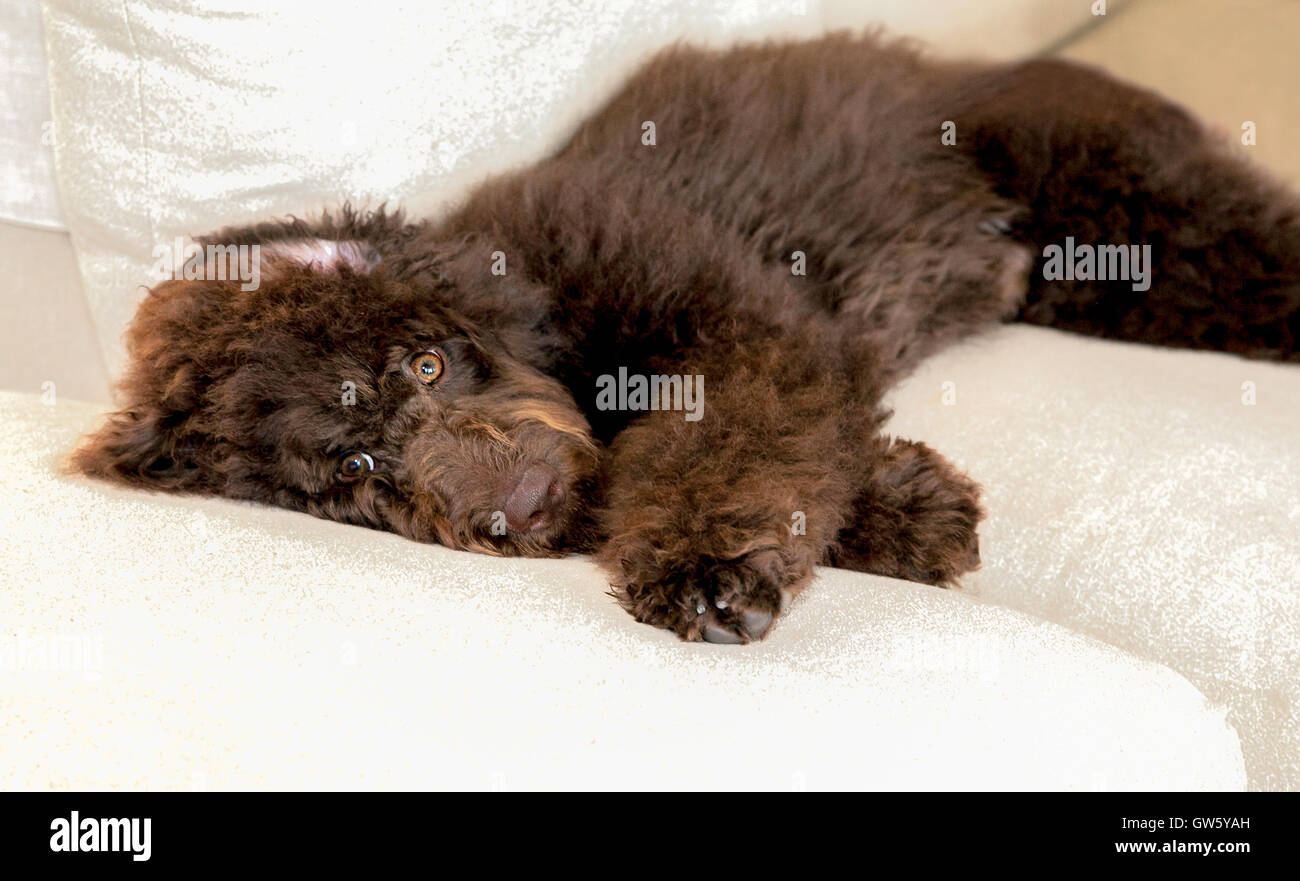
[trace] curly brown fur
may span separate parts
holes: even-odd
[[[1155,94],[1116,81],[1100,71],[1057,60],[1037,60],[972,77],[947,98],[958,126],[968,132],[967,148],[1004,197],[1026,206],[1011,234],[1032,246],[1035,254],[1069,236],[1080,242],[1125,242],[1150,244],[1154,261],[1151,290],[1139,293],[1126,284],[1045,280],[1039,258],[1020,320],[1104,337],[1237,353],[1248,357],[1300,362],[1300,202],[1255,168],[1236,158],[1189,113]]]
[[[204,241],[264,247],[260,290],[225,281],[166,281],[146,298],[130,332],[131,364],[121,387],[124,405],[74,456],[82,472],[143,486],[252,499],[459,548],[528,556],[592,550],[610,574],[616,598],[638,619],[693,639],[740,643],[763,637],[788,596],[804,587],[821,562],[946,586],[978,565],[979,489],[927,446],[883,436],[882,394],[928,353],[1012,317],[1110,336],[1296,361],[1300,292],[1300,212],[1293,196],[1220,150],[1180,108],[1091,70],[1052,60],[1005,66],[933,63],[902,43],[836,36],[813,42],[709,52],[679,47],[657,57],[547,161],[486,183],[442,220],[413,222],[384,210],[223,230]],[[1085,242],[1151,244],[1157,259],[1153,286],[1142,294],[1126,282],[1046,283],[1033,263],[1044,245],[1069,235]],[[692,422],[675,410],[639,412],[597,406],[598,376],[627,373],[704,377],[703,418]],[[418,364],[430,350],[444,370],[433,382]],[[944,122],[956,122],[957,145],[941,142]],[[654,122],[654,145],[643,143],[644,121]]]

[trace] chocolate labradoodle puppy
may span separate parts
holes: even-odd
[[[514,556],[593,552],[608,572],[618,601],[637,619],[697,641],[746,642],[763,638],[784,603],[823,563],[943,586],[978,566],[979,488],[925,444],[884,436],[883,393],[928,354],[1001,321],[1019,320],[1108,337],[1300,361],[1300,201],[1225,149],[1183,109],[1095,70],[1051,59],[1002,66],[937,63],[877,36],[712,51],[674,47],[649,63],[553,157],[482,185],[443,219],[408,222],[399,214],[354,212],[219,231],[205,245],[260,245],[260,288],[218,279],[164,281],[147,296],[129,333],[132,361],[121,387],[123,406],[74,456],[81,472],[145,487],[251,499],[457,548]],[[1050,265],[1067,240],[1100,249],[1096,267]]]

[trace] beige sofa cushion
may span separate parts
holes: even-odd
[[[1176,351],[1089,339],[1029,326],[1012,326],[944,353],[927,363],[893,395],[895,433],[925,441],[955,459],[984,489],[988,518],[981,528],[982,570],[967,578],[969,594],[1083,631],[1181,672],[1214,701],[1225,704],[1242,740],[1252,787],[1300,790],[1300,443],[1300,369],[1216,354]]]
[[[22,709],[0,715],[0,788],[395,788],[976,789],[1236,789],[1246,782],[1237,737],[1216,708],[1180,675],[1064,629],[938,589],[828,569],[761,645],[688,644],[632,621],[606,594],[607,582],[588,560],[502,560],[413,543],[392,535],[228,501],[152,496],[56,475],[56,462],[98,409],[65,401],[49,408],[30,396],[0,393],[0,445],[9,452],[0,527],[0,705]]]

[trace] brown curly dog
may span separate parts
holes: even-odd
[[[121,387],[123,407],[73,457],[81,472],[146,487],[251,499],[453,547],[514,556],[593,552],[609,573],[617,599],[638,619],[695,641],[746,642],[764,637],[786,599],[823,563],[943,586],[978,566],[979,488],[924,444],[883,436],[882,394],[927,354],[1000,321],[1018,320],[1111,337],[1290,361],[1300,360],[1300,204],[1284,189],[1233,155],[1181,108],[1091,69],[1052,59],[1002,66],[937,63],[874,35],[717,51],[675,48],[651,61],[553,157],[482,185],[445,218],[415,223],[381,209],[223,230],[200,244],[260,248],[260,285],[253,291],[217,272],[158,284],[141,306],[130,333],[131,364]]]

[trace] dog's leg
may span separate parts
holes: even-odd
[[[681,361],[683,374],[704,376],[703,410],[696,422],[673,410],[646,413],[620,434],[610,449],[606,519],[608,542],[597,555],[610,574],[615,596],[639,621],[674,630],[683,639],[741,643],[763,638],[786,598],[805,586],[850,515],[864,465],[852,451],[874,447],[870,440],[883,418],[876,405],[879,390],[854,378],[848,366],[831,357],[810,356],[806,340],[733,341]]]
[[[953,91],[948,108],[961,134],[958,141],[992,179],[1000,194],[1027,207],[1010,234],[1030,244],[1039,255],[1021,320],[1089,334],[1164,345],[1221,350],[1259,358],[1300,362],[1300,198],[1237,155],[1183,109],[1155,94],[1121,82],[1097,70],[1059,60],[1038,60],[984,72]],[[1047,248],[1065,248],[1067,241],[1075,247],[1060,256],[1075,270],[1078,245],[1093,250],[1094,267],[1060,278]],[[1103,259],[1110,269],[1128,264],[1127,278],[1098,280]],[[1125,254],[1110,247],[1104,259],[1102,245],[1124,246]],[[1143,262],[1140,275],[1132,264],[1134,256]]]
[[[977,485],[929,447],[909,440],[884,441],[884,453],[872,457],[873,466],[854,502],[852,517],[831,549],[830,563],[840,567],[935,585],[954,585],[962,575],[979,567],[978,521],[983,517]]]

